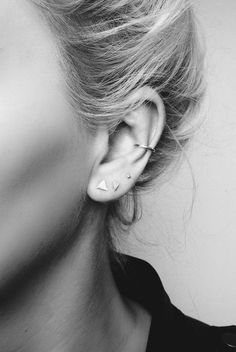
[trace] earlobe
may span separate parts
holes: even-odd
[[[132,96],[133,100],[143,98],[151,104],[144,104],[124,117],[116,132],[111,136],[112,140],[108,149],[107,158],[105,157],[105,162],[100,162],[94,169],[89,181],[87,192],[92,199],[102,202],[111,201],[120,198],[132,188],[144,169],[152,153],[154,152],[163,130],[165,122],[165,111],[163,102],[159,95],[149,87],[142,87]]]
[[[123,195],[128,192],[130,188],[134,185],[135,181],[131,171],[129,171],[130,165],[130,161],[128,157],[126,162],[123,158],[119,158],[112,161],[106,162],[97,167],[93,172],[90,178],[88,185],[87,192],[90,198],[96,201],[101,202],[105,202],[112,201],[119,198]]]

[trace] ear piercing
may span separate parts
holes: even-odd
[[[108,191],[107,185],[105,181],[106,180],[102,180],[97,187],[97,189],[103,190],[104,191]]]
[[[100,190],[107,191],[108,191],[108,188],[105,180],[102,180],[98,185],[96,188]],[[115,193],[115,190],[116,192],[119,187],[120,185],[121,184],[116,181],[112,181],[112,187]],[[131,177],[130,173],[129,172],[126,176],[129,180]]]
[[[96,188],[103,191],[108,191],[108,188],[105,180],[102,180],[98,185]],[[155,152],[155,148],[153,148],[149,146],[144,145],[136,143],[135,142],[134,146],[140,147],[150,151],[153,152]],[[112,183],[112,187],[114,191],[114,193],[118,189],[120,185],[117,181],[113,181]],[[126,174],[127,179],[131,179],[131,174],[129,173]]]
[[[104,191],[108,191],[108,188],[106,183],[105,180],[102,180],[98,185],[96,188]],[[118,182],[114,181],[112,183],[112,187],[114,191],[117,191],[118,187],[119,189],[120,184]]]
[[[118,182],[114,181],[112,183],[113,190],[116,191],[117,191],[118,188],[120,184]]]
[[[139,147],[146,149],[146,150],[150,150],[151,152],[155,152],[155,148],[149,147],[151,146],[147,146],[140,144],[137,143],[133,145]]]

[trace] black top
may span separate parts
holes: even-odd
[[[152,266],[144,260],[124,254],[125,263],[121,266],[112,261],[111,266],[114,279],[121,294],[126,297],[138,303],[146,309],[151,315],[152,319],[146,352],[172,352],[176,351],[201,352],[209,352],[236,351],[236,325],[220,327],[212,326],[190,317],[184,314],[171,303],[170,299],[165,291],[158,274]]]

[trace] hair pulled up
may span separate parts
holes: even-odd
[[[172,161],[180,156],[184,146],[193,134],[195,129],[191,124],[204,94],[205,86],[203,78],[204,56],[196,29],[196,22],[190,2],[185,0],[32,0],[46,13],[52,28],[56,35],[63,59],[63,65],[72,103],[77,115],[94,134],[98,126],[103,125],[107,127],[111,137],[121,121],[123,116],[133,109],[137,108],[145,102],[141,100],[130,106],[128,98],[130,94],[144,85],[151,86],[161,97],[165,105],[166,113],[166,123],[161,137],[156,148],[156,152],[152,154],[144,171],[131,191],[120,199],[110,203],[107,215],[107,225],[106,230],[108,247],[113,252],[116,232],[126,231],[139,217],[138,196],[139,191],[149,186],[154,179],[163,174]]]

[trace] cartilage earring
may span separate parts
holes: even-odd
[[[150,150],[151,152],[155,152],[155,148],[152,148],[152,147],[141,144],[136,143],[136,144],[133,145],[139,147],[146,149],[144,150]]]
[[[112,183],[113,190],[116,191],[117,191],[118,188],[120,184],[118,182],[114,181]]]
[[[105,181],[106,180],[102,180],[97,187],[97,189],[103,190],[104,191],[108,191],[107,185]]]
[[[131,178],[131,177],[130,173],[129,173],[125,176],[129,179]]]

